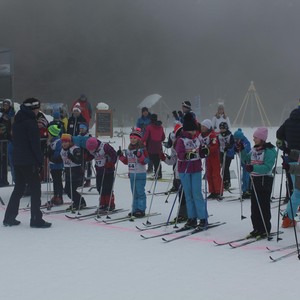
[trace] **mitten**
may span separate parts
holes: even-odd
[[[253,168],[254,169],[253,165],[250,164],[246,164],[245,169],[246,167],[246,171],[250,173],[253,172]]]
[[[204,146],[206,147],[202,147],[199,151],[199,154],[201,158],[204,158],[209,155],[210,151],[208,147]]]
[[[119,151],[118,149],[116,153],[117,155],[118,156],[122,156],[123,154],[122,150],[120,148]]]

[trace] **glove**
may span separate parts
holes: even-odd
[[[236,143],[235,146],[235,150],[236,152],[240,152],[244,149],[244,145],[243,144],[239,142],[240,143]]]
[[[254,170],[253,165],[249,164],[246,164],[245,169],[246,167],[246,171],[250,173],[253,172],[253,168]]]
[[[188,154],[187,152],[185,156],[187,160],[190,160],[197,157],[197,153],[193,152],[188,152]]]
[[[276,144],[276,146],[280,149],[283,145],[283,141],[279,139],[277,139]]]
[[[135,150],[134,149],[133,154],[138,158],[140,158],[142,154],[141,151]]]
[[[201,158],[204,158],[209,155],[210,151],[208,147],[203,147],[199,150],[199,154]]]
[[[68,159],[73,160],[74,158],[74,156],[70,153],[72,152],[68,151],[67,154]]]
[[[174,118],[177,120],[179,119],[179,115],[178,117],[177,111],[174,110],[172,113]]]
[[[161,161],[165,161],[166,160],[166,156],[162,151],[159,155]]]
[[[123,154],[122,150],[120,148],[119,151],[118,149],[116,153],[117,155],[118,156],[122,156]]]
[[[288,172],[289,172],[290,168],[290,166],[286,159],[286,158],[287,157],[281,156],[283,160],[282,164],[282,168]]]
[[[226,143],[224,148],[224,152],[228,152],[228,151],[230,148],[230,144]]]

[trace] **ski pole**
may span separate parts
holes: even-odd
[[[149,207],[147,221],[146,219],[146,224],[151,224],[150,220],[149,222],[150,212],[151,210],[154,197],[154,195],[156,188],[158,177],[158,173],[161,165],[161,161],[160,161],[157,169],[155,175],[154,187],[152,193],[152,195]]]
[[[117,156],[117,159],[115,168],[113,181],[112,185],[112,189],[111,190],[109,203],[106,217],[108,219],[110,219],[109,215],[109,211],[111,206],[112,196],[113,196],[114,188],[117,172],[118,165],[119,161],[119,156]],[[119,150],[121,150],[121,147],[119,147]]]
[[[241,156],[240,152],[239,152],[236,158],[237,172],[238,182],[240,198],[241,208],[241,220],[245,219],[246,218],[243,214],[243,205],[242,192],[242,188],[241,171]],[[245,170],[242,171],[245,172]]]
[[[282,168],[281,177],[280,184],[279,201],[278,208],[277,225],[277,242],[282,239],[279,236],[279,230],[280,216],[281,202],[282,192],[283,178],[283,174],[284,170]]]
[[[225,167],[226,155],[227,154],[225,150],[223,153],[222,160],[223,158],[222,162],[221,177],[220,195],[222,195],[223,194],[224,180]]]
[[[292,216],[293,224],[293,228],[295,237],[295,241],[297,246],[297,256],[300,261],[300,253],[297,235],[296,229],[296,225],[295,220],[294,221],[295,215],[293,209],[292,198],[289,203],[291,208]],[[288,195],[290,196],[289,186],[288,189]],[[287,176],[286,179],[287,181]]]
[[[277,165],[278,158],[279,148],[277,148],[275,163],[275,165],[273,169],[273,179],[274,177],[272,185],[272,190],[271,199],[274,199],[274,194],[275,180]]]
[[[100,218],[100,204],[102,195],[103,187],[104,179],[106,171],[105,166],[102,174],[101,183],[99,194],[99,202],[97,210],[97,216],[95,217]]]
[[[130,217],[129,221],[134,221],[133,216],[133,212],[135,197],[136,179],[136,170],[137,160],[137,156],[135,160],[134,175],[133,183],[132,196],[132,202],[131,215],[131,219]],[[130,176],[132,174],[131,172]]]
[[[182,186],[180,185],[178,192],[176,195],[176,197],[178,193],[180,195],[179,200],[179,201],[177,209],[175,221],[174,228],[178,228],[177,223],[178,225],[178,219],[181,205],[183,197],[184,192]]]
[[[84,185],[85,180],[85,176],[84,176],[86,169],[86,165],[84,165],[84,170],[83,174],[82,183],[80,195],[79,204],[78,208],[77,215],[80,215],[80,211],[79,213],[81,206],[81,204],[83,197],[82,197]]]

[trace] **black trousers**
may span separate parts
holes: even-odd
[[[271,216],[270,201],[272,190],[273,177],[269,176],[252,176],[253,180],[254,186],[252,186],[251,197],[251,218],[253,229],[263,233],[266,231],[264,226],[264,222],[269,233],[271,229]],[[258,202],[262,212],[262,215],[259,209]],[[257,193],[257,198],[255,197]],[[263,220],[262,218],[263,215]]]
[[[53,186],[54,196],[57,196],[62,197],[63,193],[62,175],[62,169],[53,169],[51,171],[50,170],[53,181]]]
[[[225,157],[224,170],[221,169],[221,170],[223,173],[223,182],[226,183],[230,183],[231,179],[230,174],[230,167],[232,159],[233,158],[229,157],[226,155]],[[221,168],[223,164],[224,155],[224,152],[222,152],[221,151],[220,156]]]
[[[5,186],[9,184],[7,178],[8,169],[7,171],[8,164],[8,155],[7,150],[8,142],[6,141],[0,141],[0,186]]]
[[[101,196],[106,196],[110,195],[112,190],[114,179],[114,173],[110,172],[105,172],[105,174],[103,173],[98,172],[96,176],[96,183],[97,191],[98,191],[100,195],[100,191],[101,192]],[[101,187],[103,181],[102,191],[101,191]],[[104,174],[104,178],[103,179],[103,174]]]
[[[30,187],[31,191],[31,222],[38,222],[42,220],[42,213],[40,209],[41,203],[41,188],[39,172],[39,168],[35,166],[15,166],[15,186],[10,198],[4,217],[4,221],[9,221],[14,219],[17,217],[19,209],[20,200],[22,197],[27,183]]]
[[[161,178],[162,176],[162,172],[161,167],[159,154],[149,154],[149,157],[153,164],[154,168],[154,174],[158,174],[156,175]],[[158,169],[159,167],[159,171]]]

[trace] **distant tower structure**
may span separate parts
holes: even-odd
[[[242,104],[232,125],[233,127],[242,126],[249,126],[253,127],[258,125],[259,121],[256,116],[255,118],[253,114],[259,112],[260,120],[260,125],[265,126],[271,126],[271,125],[261,101],[256,91],[253,80],[252,82],[251,80],[249,88],[243,100]]]

